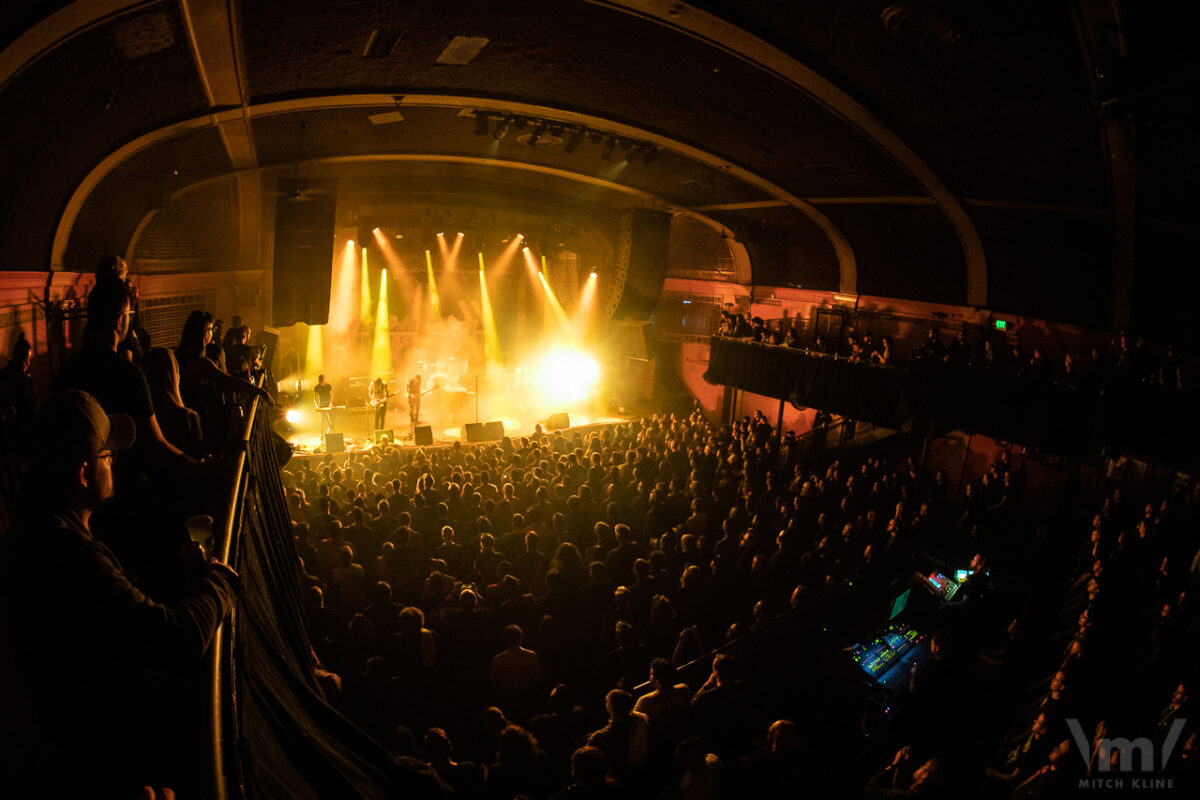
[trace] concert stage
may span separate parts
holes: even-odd
[[[327,454],[365,452],[376,446],[373,430],[368,433],[366,429],[373,421],[373,412],[370,408],[346,410],[345,418],[351,421],[340,425],[336,416],[334,433],[342,435],[342,449],[326,451],[324,437],[309,432],[291,433],[280,432],[293,447],[293,457],[320,456]],[[403,449],[415,449],[422,446],[435,448],[452,446],[454,442],[469,443],[462,427],[455,427],[432,431],[432,445],[417,445],[407,421],[402,426],[393,424],[389,418],[389,427],[395,438],[392,444]],[[633,420],[637,416],[592,416],[571,414],[571,427],[560,430],[564,435],[570,437],[576,434],[586,434],[607,426]],[[516,420],[503,418],[505,437],[520,438],[533,435],[535,422],[523,425]],[[544,432],[550,435],[556,433],[543,425]],[[481,444],[488,442],[471,442]]]

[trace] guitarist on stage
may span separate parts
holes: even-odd
[[[407,401],[409,406],[409,411],[411,422],[415,426],[419,420],[419,412],[422,393],[421,389],[422,383],[421,375],[417,374],[408,381],[406,388]]]
[[[375,414],[374,430],[380,430],[385,428],[387,401],[391,395],[387,392],[387,386],[382,377],[378,377],[369,385],[369,400]]]

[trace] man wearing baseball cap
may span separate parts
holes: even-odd
[[[4,584],[8,591],[15,657],[36,705],[44,759],[30,767],[57,790],[66,784],[83,796],[134,796],[142,784],[181,785],[171,766],[192,742],[175,734],[181,702],[220,623],[235,604],[238,575],[226,565],[212,560],[175,603],[160,604],[144,594],[107,546],[93,537],[89,525],[93,511],[114,495],[112,461],[135,440],[135,424],[127,415],[107,415],[93,397],[81,391],[62,391],[45,400],[35,420],[35,439],[40,446],[33,459],[32,494],[5,539]]]

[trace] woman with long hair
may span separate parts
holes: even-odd
[[[145,356],[143,367],[150,390],[157,418],[166,439],[188,455],[198,459],[204,456],[203,434],[200,417],[197,412],[187,407],[182,400],[179,387],[180,381],[178,364],[172,352],[168,348],[154,347]]]
[[[207,391],[218,392],[228,392],[247,397],[259,396],[268,402],[272,402],[269,393],[242,379],[229,375],[205,355],[206,349],[213,336],[213,327],[211,316],[200,310],[193,310],[186,320],[179,345],[175,352],[178,362],[181,386],[186,404],[190,407],[202,406],[203,402],[197,402],[193,394]]]

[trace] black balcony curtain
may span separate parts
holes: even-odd
[[[315,676],[297,572],[298,564],[279,471],[277,441],[264,410],[255,423],[249,449],[250,478],[243,506],[235,566],[242,578],[243,592],[236,618],[235,657],[237,732],[240,742],[226,741],[226,747],[238,746],[238,768],[247,798],[312,798],[443,797],[438,780],[430,771],[412,765],[396,764],[383,747],[327,704]]]

